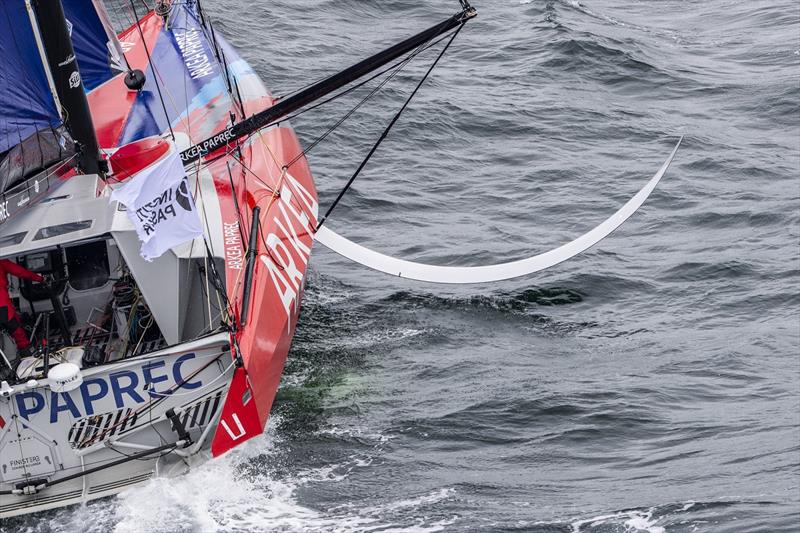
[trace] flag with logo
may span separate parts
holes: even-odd
[[[174,247],[204,235],[199,214],[190,191],[188,182],[178,150],[172,143],[169,151],[156,162],[127,180],[123,185],[112,192],[111,199],[125,205],[129,218],[135,227],[142,244],[140,255],[149,262]]]

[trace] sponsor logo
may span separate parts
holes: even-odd
[[[210,138],[199,144],[193,146],[181,153],[181,159],[185,162],[191,161],[203,156],[211,152],[224,145],[229,141],[234,138],[233,129],[229,128],[224,131]]]
[[[32,468],[41,465],[42,463],[40,456],[36,455],[38,456],[25,457],[21,459],[12,459],[9,461],[9,465],[12,471],[15,470],[23,470]]]
[[[174,34],[179,48],[187,69],[192,79],[199,79],[214,74],[214,70],[213,65],[205,48],[202,38],[202,32],[196,29],[192,29],[182,32],[178,32],[176,27]]]
[[[226,420],[221,420],[221,425],[226,432],[233,441],[238,440],[244,436],[245,436],[246,432],[237,414],[235,412],[231,417],[233,422],[236,427],[236,433],[233,432]]]
[[[244,266],[244,252],[239,231],[239,225],[238,220],[230,223],[223,223],[223,229],[226,257],[227,268],[234,270],[242,270]]]
[[[137,370],[122,370],[113,372],[107,376],[86,379],[80,387],[69,393],[57,393],[49,390],[49,398],[43,391],[31,391],[15,395],[19,416],[26,420],[40,412],[49,411],[49,420],[51,424],[58,423],[61,417],[67,412],[72,419],[95,416],[95,408],[102,404],[109,408],[107,399],[111,399],[118,410],[143,404],[152,399],[163,397],[167,389],[160,385],[166,382],[184,383],[183,365],[197,356],[193,352],[179,357],[172,362],[171,368],[167,368],[167,362],[163,360],[152,361],[143,365]],[[202,386],[202,381],[196,379],[183,384],[182,390],[192,390]]]
[[[145,234],[149,235],[156,232],[160,224],[170,219],[179,216],[175,207],[188,211],[192,211],[191,200],[186,179],[184,179],[179,185],[174,188],[169,188],[164,191],[157,197],[136,210],[135,214],[140,223]]]
[[[183,180],[176,190],[175,192],[177,204],[186,211],[192,211],[192,203],[190,194],[188,190],[188,184],[186,180]]]
[[[81,78],[78,72],[79,71],[73,71],[69,78],[69,86],[72,90],[79,87],[81,82]]]
[[[63,61],[58,64],[58,66],[62,67],[67,65],[75,60],[75,58],[74,54],[71,54]]]
[[[268,269],[275,290],[281,301],[287,319],[299,311],[297,303],[301,291],[304,274],[311,252],[312,236],[315,232],[316,220],[318,213],[318,203],[312,194],[299,182],[291,174],[287,173],[277,206],[277,213],[268,227],[276,228],[266,237],[268,254],[259,256],[261,260]],[[302,262],[302,270],[297,266]],[[291,322],[287,320],[287,329]],[[307,213],[311,214],[312,220]]]

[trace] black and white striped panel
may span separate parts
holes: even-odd
[[[98,441],[116,435],[120,435],[135,425],[137,418],[136,412],[132,408],[128,408],[83,418],[77,421],[71,428],[68,437],[71,447],[80,449],[93,445]]]
[[[209,423],[219,408],[222,401],[223,390],[221,390],[216,393],[205,398],[199,401],[184,407],[182,412],[181,421],[185,429],[190,430],[190,429],[203,427]]]

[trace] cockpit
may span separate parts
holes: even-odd
[[[160,349],[167,344],[152,313],[127,267],[113,238],[102,238],[82,242],[72,243],[7,258],[21,266],[44,277],[41,283],[9,276],[9,296],[32,346],[30,355],[20,357],[13,342],[5,335],[0,343],[2,376],[8,382],[22,382],[46,376],[49,367],[60,362],[73,362],[82,367],[99,365]]]
[[[65,358],[81,367],[106,364],[148,353],[216,332],[228,321],[224,281],[217,273],[224,272],[224,257],[209,252],[206,246],[192,242],[179,246],[148,263],[140,256],[141,243],[123,208],[97,192],[100,188],[98,176],[78,175],[61,184],[46,197],[0,225],[0,259],[7,259],[46,278],[42,284],[9,276],[9,294],[26,334],[34,347],[32,355],[17,354],[16,345],[6,334],[0,332],[0,382],[25,383],[47,375],[48,367]],[[221,245],[210,242],[210,248],[222,251]]]

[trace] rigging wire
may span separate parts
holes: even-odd
[[[321,219],[317,225],[316,230],[319,230],[334,210],[374,154],[407,108],[415,96],[463,28],[465,23],[462,23],[453,34],[450,39],[434,61],[400,109],[395,115],[351,177]]]
[[[390,71],[390,76],[384,80],[323,134],[287,164],[282,165],[282,175],[277,187],[271,187],[256,173],[248,167],[242,159],[233,155],[233,149],[225,154],[204,163],[209,164],[221,157],[231,156],[242,166],[244,172],[249,173],[265,186],[272,194],[266,195],[256,202],[257,204],[268,198],[270,202],[266,210],[268,211],[274,202],[280,195],[280,184],[289,168],[308,153],[349,118],[362,106],[378,92],[413,60],[420,54],[450,37],[449,41],[410,96],[408,100],[384,133],[384,138],[413,98],[418,90],[446,52],[464,24],[450,35],[447,34],[439,38],[422,44],[406,57],[392,65],[378,72],[369,78],[316,104],[287,117],[283,117],[269,124],[265,128],[288,120],[345,96]],[[282,269],[281,265],[271,254],[263,233],[263,224],[259,232],[259,236],[264,247],[266,253],[277,267]],[[373,149],[367,159],[374,153],[383,138],[381,138]],[[348,184],[348,188],[360,171],[360,168]],[[232,182],[232,195],[237,195]],[[330,214],[335,203],[326,215]],[[253,132],[259,136],[262,134]],[[279,164],[276,159],[274,163]],[[266,145],[267,150],[271,152]]]
[[[287,165],[282,165],[282,173],[278,188],[272,187],[246,165],[242,159],[233,155],[234,150],[226,150],[226,153],[209,160],[199,162],[194,171],[199,172],[202,166],[207,166],[223,157],[233,157],[242,167],[245,172],[253,175],[271,194],[264,195],[257,203],[269,198],[268,210],[279,196],[280,184],[289,167],[307,154],[357,111],[362,105],[376,94],[418,55],[446,39],[448,34],[422,44],[405,58],[373,75],[369,78],[351,87],[316,104],[287,117],[282,117],[252,133],[248,138],[255,134],[259,134],[263,129],[288,120],[340,98],[360,88],[390,71],[390,76],[382,82],[306,149],[299,154]],[[462,28],[463,24],[452,33],[449,41],[388,127],[337,199],[326,214],[325,219],[336,205],[391,129],[432,71],[446,52]],[[280,265],[271,256],[264,236],[262,227],[259,235],[267,253],[276,265]],[[204,239],[208,255],[213,256],[209,248],[209,243]],[[235,186],[231,178],[232,195],[236,197]],[[223,293],[227,309],[230,309],[230,303]],[[241,232],[241,220],[239,220],[239,231]],[[215,278],[219,275],[213,272]],[[237,149],[241,145],[237,143]],[[213,260],[211,263],[213,271]]]
[[[305,155],[345,121],[369,99],[373,97],[386,83],[400,72],[409,63],[420,54],[435,46],[446,39],[449,35],[445,35],[437,39],[424,43],[405,58],[382,70],[365,80],[312,106],[306,108],[286,117],[281,118],[265,126],[262,130],[269,127],[291,119],[343,97],[352,92],[368,84],[388,72],[394,71],[387,80],[383,81],[377,88],[372,91],[363,99],[348,113],[319,138],[297,156],[289,164],[281,165],[273,155],[276,165],[281,166],[285,171]],[[227,152],[197,164],[207,166],[222,158],[232,157],[241,165],[245,172],[250,174],[269,190],[276,194],[276,189],[268,184],[255,172],[248,167],[242,159],[233,155],[234,150],[227,150]],[[260,133],[254,132],[246,138],[251,137]],[[279,98],[284,98],[294,93],[290,93]],[[236,192],[233,187],[232,192],[235,198]]]
[[[313,150],[316,146],[324,140],[347,120],[369,100],[391,81],[414,59],[415,55],[409,55],[390,75],[379,84],[344,115],[306,148],[302,150],[299,154],[288,163],[285,167],[290,167]]]
[[[315,105],[307,107],[288,116],[280,118],[274,122],[267,125],[267,127],[280,122],[289,121],[297,117],[342,97],[368,84],[377,78],[397,68],[402,68],[402,65],[407,62],[409,58],[413,58],[422,53],[435,46],[448,37],[446,33],[445,35],[433,41],[425,43],[411,53],[409,57],[403,59],[384,69],[379,71],[370,77],[341,92],[321,101]],[[276,101],[283,99],[297,92],[297,91],[280,97]],[[310,83],[308,86],[314,85]]]
[[[401,60],[390,66],[378,72],[364,81],[359,83],[345,92],[347,92],[364,85],[368,83],[374,79],[391,70],[401,63],[405,61],[405,59],[401,59]],[[304,86],[274,98],[276,102],[283,100],[300,92],[320,82],[325,78],[323,77],[309,83]],[[434,46],[448,37],[444,35],[435,40],[424,43],[416,50],[411,54],[416,54],[426,50]],[[308,109],[309,110],[319,106],[330,100],[329,99]]]
[[[244,222],[242,218],[242,213],[235,187],[233,176],[231,169],[230,162],[226,160],[226,164],[231,190],[231,195],[233,199],[237,216],[237,229],[242,243],[246,242],[245,234],[243,228]]]
[[[120,420],[115,422],[108,427],[104,427],[99,435],[94,433],[85,437],[76,447],[80,449],[89,445],[93,445],[105,439],[110,434],[108,433],[121,425],[126,425],[131,418],[135,420],[154,409],[166,399],[170,397],[219,359],[226,352],[222,352],[214,359],[198,369],[169,390],[159,393],[157,397],[152,396],[150,401],[133,410]]]
[[[354,106],[349,112],[326,131],[323,135],[319,137],[307,148],[300,153],[290,162],[282,166],[284,172],[296,162],[307,154],[317,145],[335,130],[364,104],[378,92],[406,66],[420,54],[446,39],[449,35],[445,35],[435,40],[424,43],[406,57],[389,67],[378,72],[369,78],[313,106],[309,107],[287,117],[282,118],[266,126],[266,127],[286,121],[338,99],[362,87],[390,71],[394,72]],[[206,166],[222,157],[233,157],[242,167],[245,172],[250,174],[269,190],[273,191],[273,195],[279,195],[276,188],[269,185],[255,172],[249,168],[243,160],[233,154],[233,149],[224,154],[205,162]],[[234,185],[231,179],[232,194],[236,199],[236,193]],[[288,96],[284,94],[281,98]],[[258,133],[254,132],[251,136]],[[279,164],[276,159],[275,163]]]
[[[263,126],[259,131],[263,130],[280,123],[289,121],[297,117],[338,99],[368,84],[377,78],[395,69],[400,68],[407,62],[409,58],[404,58],[396,63],[380,71],[363,81],[312,106],[307,107],[290,115],[278,119]],[[236,147],[215,156],[196,162],[197,168],[202,167],[207,167],[219,160],[231,156]],[[447,33],[445,35],[424,45],[412,52],[410,57],[415,57],[421,53],[435,46],[447,38]],[[255,135],[260,134],[257,132],[253,132],[239,140],[240,142],[237,146],[244,144]],[[269,188],[272,188],[264,182],[262,178],[248,168],[245,167],[256,179]],[[276,99],[276,101],[287,97],[295,93],[289,93]],[[240,163],[244,164],[240,159]]]
[[[218,301],[220,308],[225,304],[225,309],[230,309],[230,303],[225,292],[223,283],[214,261],[213,242],[211,246],[206,236],[212,235],[205,206],[205,202],[202,189],[199,185],[200,175],[199,165],[197,171],[198,189],[203,207],[201,210],[203,215],[203,222],[205,226],[205,232],[202,238],[205,248],[207,263],[206,277],[211,271],[211,281],[216,291]],[[230,330],[235,330],[235,323],[231,321],[225,323],[224,326]]]
[[[235,75],[232,76],[224,53],[224,49],[218,44],[214,30],[212,19],[205,12],[202,6],[198,0],[196,6],[198,14],[200,18],[200,27],[206,39],[212,43],[214,51],[213,56],[225,77],[226,83],[226,88],[231,100],[232,104],[238,104],[238,110],[234,107],[240,114],[243,120],[245,117],[245,110]],[[234,86],[237,94],[234,93]]]
[[[134,0],[130,0],[130,5],[136,20],[136,25],[146,53],[148,61],[148,65],[153,65],[151,55],[141,26],[141,22],[136,11]],[[158,80],[155,80],[155,83],[159,97],[171,136],[174,142],[176,138],[171,125],[171,121],[169,116]]]

